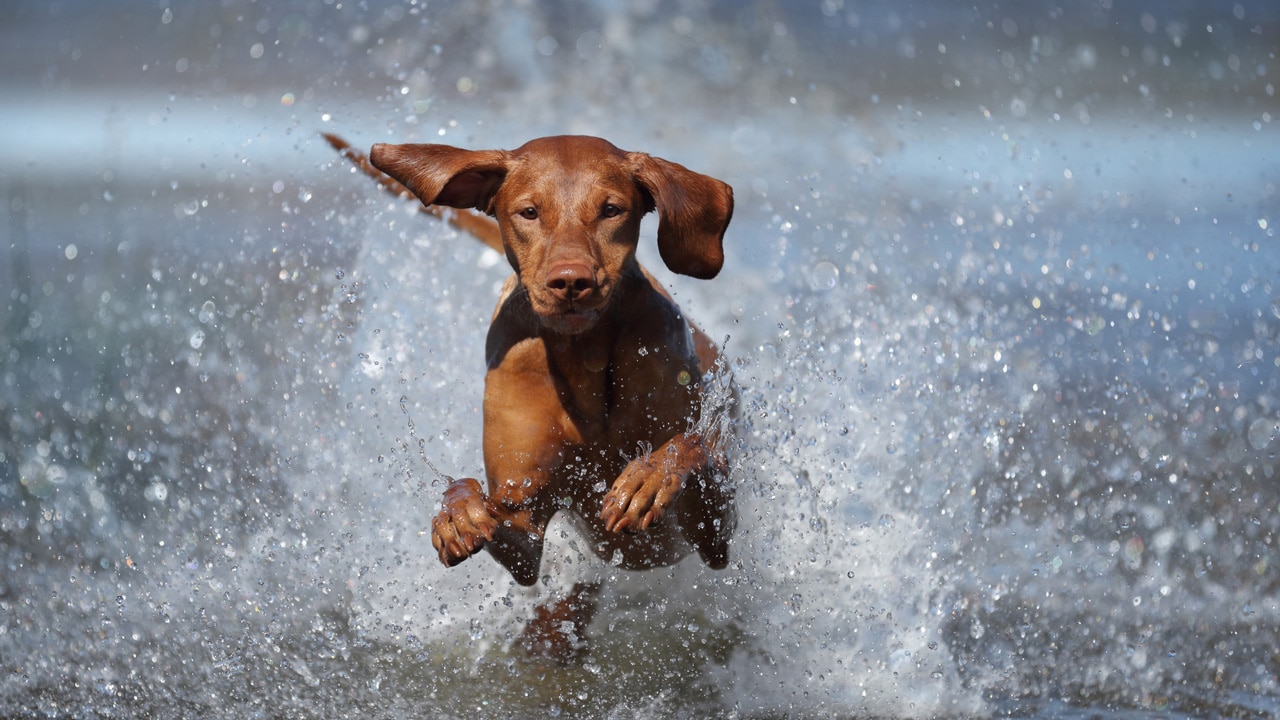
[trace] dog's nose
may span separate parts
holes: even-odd
[[[546,286],[555,296],[563,300],[581,300],[592,294],[597,288],[595,273],[588,266],[578,263],[564,263],[551,268],[547,275]]]

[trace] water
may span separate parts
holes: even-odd
[[[1280,338],[1276,57],[1280,17],[1267,3],[1016,5],[1000,9],[842,2],[741,8],[737,3],[354,4],[322,1],[164,8],[18,4],[4,11],[3,184],[0,337],[0,716],[466,717],[1274,717],[1279,713],[1277,567]],[[662,275],[690,315],[726,344],[743,394],[742,445],[735,459],[741,519],[731,568],[619,573],[582,554],[571,530],[552,529],[545,587],[518,589],[487,556],[445,571],[425,535],[444,474],[478,473],[483,331],[505,268],[499,256],[375,192],[316,140],[322,129],[364,145],[389,139],[510,148],[537,134],[586,131],[729,180],[738,194],[724,274],[708,283]],[[508,645],[538,600],[588,574],[609,578],[587,665],[563,670],[530,665]]]

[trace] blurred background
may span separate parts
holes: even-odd
[[[6,2],[0,19],[0,563],[0,715],[8,717],[1069,717],[1277,717],[1280,633],[1280,320],[1278,218],[1280,11],[1272,2],[1007,2],[987,7],[938,2],[611,0],[89,2]],[[485,555],[447,571],[436,562],[427,533],[445,475],[478,474],[484,333],[506,262],[355,176],[317,136],[337,132],[358,147],[397,140],[511,148],[540,135],[583,132],[678,162],[733,184],[737,200],[724,273],[709,283],[670,275],[647,241],[640,256],[731,355],[744,411],[734,470],[741,509],[731,568],[716,574],[691,561],[667,570],[623,574],[581,553],[571,529],[555,529],[540,588],[519,588]],[[538,601],[586,574],[609,580],[585,666],[534,666],[509,645]]]

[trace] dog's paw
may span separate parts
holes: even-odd
[[[464,478],[452,482],[444,493],[441,510],[432,522],[432,543],[444,565],[453,566],[480,550],[486,541],[492,541],[499,524],[488,511],[484,494],[478,481],[471,478]]]
[[[646,530],[663,515],[681,491],[688,471],[664,450],[631,461],[615,481],[603,499],[601,517],[607,530],[611,532]]]

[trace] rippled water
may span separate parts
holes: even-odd
[[[989,10],[916,3],[584,3],[354,4],[323,1],[178,7],[18,4],[0,12],[3,217],[0,229],[0,715],[22,717],[965,717],[1274,717],[1278,714],[1280,445],[1276,77],[1280,15],[1266,3],[1017,4]],[[714,573],[689,562],[668,570],[624,574],[583,555],[569,526],[554,530],[540,588],[517,588],[488,556],[442,569],[426,535],[444,474],[478,473],[483,332],[506,267],[502,258],[371,189],[316,140],[324,129],[364,146],[384,139],[509,148],[542,133],[591,132],[728,180],[738,195],[724,274],[709,283],[669,276],[649,247],[641,255],[732,357],[744,414],[735,466],[741,517],[730,569]],[[509,643],[539,600],[587,574],[609,578],[583,667],[531,665]]]

